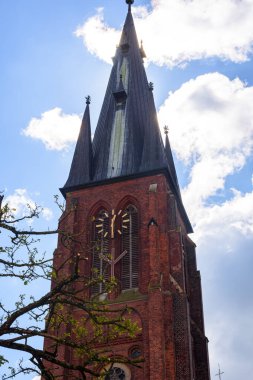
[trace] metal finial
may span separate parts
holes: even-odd
[[[149,90],[152,91],[153,91],[154,87],[154,83],[153,82],[149,82],[148,87],[149,85]]]
[[[134,0],[126,0],[126,2],[128,5],[128,10],[131,11],[131,6],[134,2]]]
[[[169,131],[169,127],[168,126],[164,126],[164,132],[166,136],[168,135]]]
[[[85,97],[86,101],[86,103],[88,106],[91,102],[91,97],[88,95],[89,96]]]

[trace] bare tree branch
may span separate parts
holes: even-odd
[[[107,279],[95,272],[84,275],[80,269],[84,264],[91,252],[99,246],[97,242],[93,242],[88,246],[82,241],[83,231],[76,233],[59,228],[52,230],[34,230],[25,226],[26,222],[38,218],[42,210],[39,206],[28,206],[28,215],[16,218],[15,213],[8,204],[3,204],[3,195],[0,195],[0,234],[4,235],[9,244],[0,248],[0,279],[12,278],[21,281],[23,285],[30,285],[26,289],[31,289],[30,284],[37,280],[44,281],[52,281],[53,285],[50,290],[37,299],[33,296],[18,293],[12,307],[8,307],[0,301],[0,347],[30,355],[30,363],[21,359],[16,369],[10,367],[10,373],[2,376],[2,380],[13,379],[20,374],[35,374],[40,375],[46,380],[56,380],[55,368],[61,368],[71,374],[71,379],[81,380],[86,379],[88,374],[96,378],[100,377],[102,368],[109,364],[112,365],[114,361],[139,365],[141,360],[131,361],[127,358],[118,358],[107,343],[114,339],[132,339],[140,333],[139,327],[131,321],[131,310],[125,306],[121,307],[111,307],[99,300],[99,294],[90,296],[90,289],[102,281],[105,293],[113,291],[116,285],[115,279]],[[57,234],[65,253],[60,262],[55,267],[51,258],[47,258],[45,252],[40,253],[37,246],[41,238]],[[80,364],[69,363],[59,355],[61,346],[80,356]],[[34,337],[41,341],[45,339],[50,342],[50,350],[45,351],[34,343]],[[56,196],[56,202],[60,210],[64,212],[62,219],[70,217],[75,210],[73,207],[65,211]],[[0,355],[0,367],[6,363],[6,359]],[[78,316],[82,314],[82,318],[77,318],[73,315],[72,310],[76,310]]]

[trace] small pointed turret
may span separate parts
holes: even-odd
[[[92,180],[92,146],[91,137],[90,114],[89,110],[90,100],[89,95],[86,99],[86,108],[84,113],[80,130],[74,154],[70,171],[69,176],[64,188],[69,188],[82,185]]]
[[[174,162],[171,148],[168,135],[169,131],[168,125],[164,127],[165,139],[165,153],[167,161],[170,174],[176,190],[177,190],[179,196],[181,196],[180,193],[180,189],[177,176]]]

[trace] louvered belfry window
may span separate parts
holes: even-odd
[[[126,255],[123,258],[121,264],[121,282],[122,290],[130,289],[138,287],[139,261],[138,236],[138,212],[135,206],[130,205],[125,209],[124,214],[127,214],[126,218],[129,219],[127,228],[122,228],[122,235],[121,239],[122,243],[122,251],[127,251]]]
[[[110,242],[109,235],[109,213],[105,210],[100,210],[96,216],[93,225],[93,257],[92,264],[93,274],[97,273],[99,276],[103,276],[104,279],[108,279],[108,263],[101,256],[107,257],[110,253],[110,249],[109,242]],[[103,293],[105,289],[104,283],[100,282],[92,287],[92,294]]]

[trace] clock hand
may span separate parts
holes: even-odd
[[[116,216],[117,215],[114,215],[111,220],[111,238],[114,238],[114,227]]]

